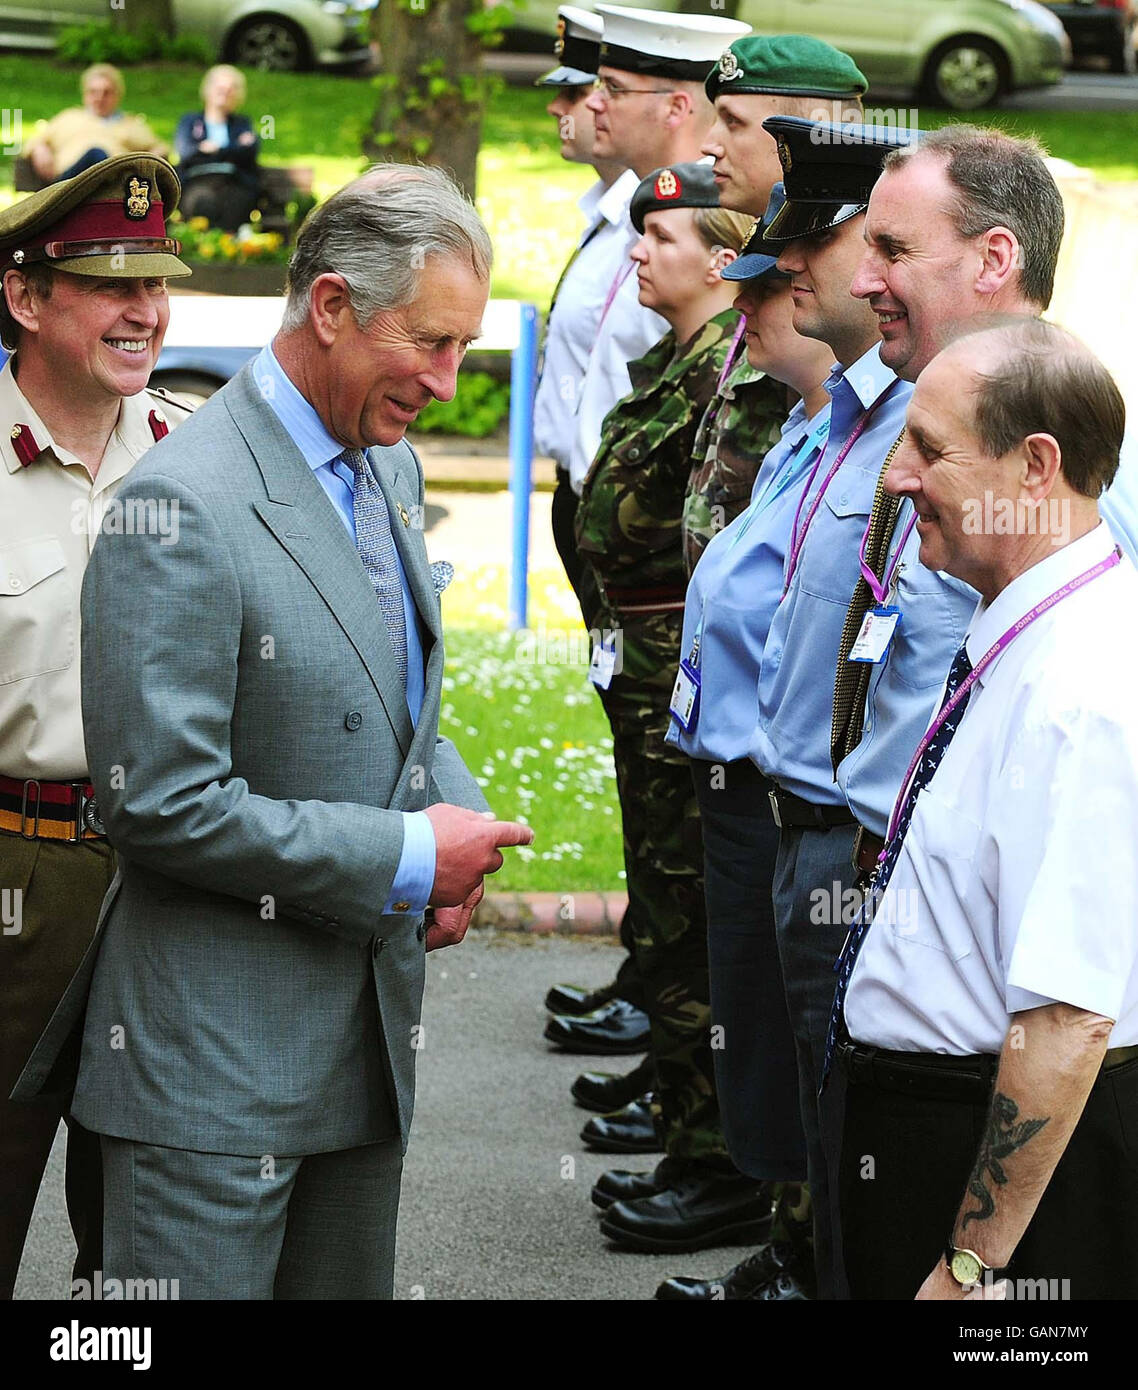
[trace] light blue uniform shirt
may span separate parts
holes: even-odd
[[[1099,512],[1108,523],[1116,540],[1133,563],[1138,567],[1138,440],[1130,431],[1124,437],[1120,458],[1120,463],[1113,484],[1099,499]]]
[[[848,369],[836,365],[825,387],[831,396],[831,421],[826,450],[812,485],[805,496],[799,521],[800,530],[838,452],[842,449],[866,407],[884,397],[830,483],[807,534],[789,590],[773,615],[761,662],[758,684],[758,718],[751,738],[750,755],[760,770],[788,791],[817,805],[845,806],[844,790],[836,784],[829,751],[836,661],[846,614],[859,574],[859,548],[883,462],[903,426],[911,388],[880,362],[878,344]],[[949,663],[947,659],[937,678],[942,682]]]
[[[824,438],[807,449],[813,435],[829,418],[829,402],[807,422],[803,402],[797,402],[784,425],[780,441],[769,450],[759,470],[752,492],[752,506],[710,541],[692,573],[686,597],[681,655],[689,660],[696,629],[701,630],[698,668],[702,682],[695,726],[686,733],[673,718],[666,739],[691,757],[720,763],[746,758],[757,715],[756,692],[760,663],[771,620],[780,598],[790,529],[803,485],[824,444]]]
[[[861,742],[839,765],[837,779],[852,812],[869,831],[884,839],[889,817],[910,759],[935,712],[950,665],[964,638],[980,597],[974,589],[955,577],[927,569],[918,559],[920,539],[914,526],[905,542],[886,603],[899,607],[903,614],[883,663],[872,666]],[[899,511],[889,566],[913,513],[912,503],[906,499]]]
[[[350,467],[339,458],[344,448],[329,434],[317,413],[291,382],[267,344],[252,366],[257,385],[332,503],[355,546],[354,501],[354,476]],[[436,842],[429,818],[421,812],[403,812],[404,834],[402,850],[385,913],[392,913],[394,902],[408,902],[410,912],[421,912],[428,902],[436,870]],[[425,670],[416,609],[400,557],[396,554],[403,596],[407,649],[406,699],[413,724],[417,724],[425,694]]]

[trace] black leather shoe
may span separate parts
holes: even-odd
[[[574,984],[557,984],[550,988],[544,1000],[545,1008],[553,1014],[576,1016],[592,1012],[606,1004],[616,996],[616,981],[593,991]]]
[[[681,1170],[671,1159],[663,1158],[654,1170],[648,1172],[617,1169],[604,1171],[591,1191],[591,1201],[604,1211],[614,1203],[653,1195],[665,1189],[670,1182],[677,1180]]]
[[[555,1015],[550,1018],[544,1032],[544,1037],[568,1052],[589,1054],[614,1055],[645,1051],[649,1044],[649,1020],[645,1013],[621,999],[614,999],[600,1009],[579,1017]]]
[[[652,1253],[695,1250],[724,1244],[761,1242],[770,1231],[772,1202],[770,1186],[740,1174],[720,1174],[692,1169],[677,1182],[654,1195],[613,1203],[605,1212],[601,1222],[601,1233],[623,1247]]]
[[[608,1114],[623,1107],[653,1088],[655,1077],[654,1067],[650,1058],[646,1057],[634,1070],[625,1075],[588,1071],[580,1075],[573,1084],[571,1093],[575,1101],[584,1108],[604,1114]]]
[[[763,1245],[718,1279],[702,1279],[686,1276],[675,1276],[660,1284],[655,1295],[657,1300],[680,1301],[694,1301],[745,1300],[759,1298],[763,1289],[787,1271],[793,1259],[793,1248],[786,1244]]]
[[[663,1146],[657,1132],[651,1109],[654,1094],[650,1092],[617,1111],[592,1117],[582,1129],[580,1137],[591,1149],[602,1152],[649,1153],[662,1151]]]

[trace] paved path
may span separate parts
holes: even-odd
[[[461,947],[429,955],[416,1117],[405,1175],[396,1277],[396,1297],[440,1299],[639,1299],[651,1297],[659,1280],[674,1272],[720,1275],[744,1253],[736,1250],[704,1251],[692,1256],[664,1257],[617,1252],[601,1237],[588,1190],[607,1166],[649,1168],[656,1156],[622,1158],[586,1153],[577,1133],[589,1114],[572,1104],[568,1087],[586,1066],[624,1072],[636,1059],[590,1059],[561,1054],[540,1039],[545,1017],[541,1001],[551,982],[570,980],[596,986],[611,978],[620,955],[612,943],[482,932]],[[72,1248],[63,1204],[61,1150],[57,1144],[35,1216],[16,1297],[59,1298],[67,1291]]]

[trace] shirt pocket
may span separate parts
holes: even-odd
[[[73,598],[69,591],[66,558],[60,541],[53,537],[40,537],[0,547],[0,686],[68,668],[75,657],[76,617]]]
[[[898,938],[912,945],[938,951],[955,961],[969,955],[976,945],[970,924],[970,906],[981,886],[977,863],[982,827],[966,815],[935,796],[929,787],[920,793],[905,844],[916,886],[898,887],[897,900],[887,914],[887,925]]]
[[[840,469],[832,481],[815,513],[805,540],[799,562],[802,572],[799,581],[804,592],[847,609],[851,600],[860,574],[858,549],[869,520],[874,488],[855,472],[844,480]],[[813,501],[808,499],[802,506],[798,521],[799,532],[804,526]]]

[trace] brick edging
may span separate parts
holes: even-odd
[[[627,894],[615,892],[578,891],[565,893],[543,892],[487,894],[473,914],[472,928],[486,927],[544,935],[614,935],[618,933],[621,919],[627,906]]]

